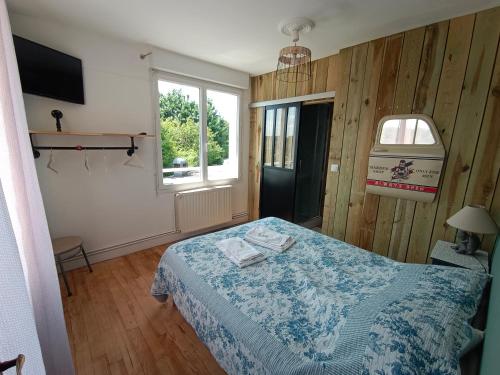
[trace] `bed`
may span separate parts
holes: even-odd
[[[177,307],[225,371],[230,374],[420,374],[459,374],[459,357],[481,339],[481,333],[468,324],[476,311],[488,278],[486,274],[450,267],[400,263],[276,218],[267,218],[236,227],[186,240],[170,246],[159,263],[151,291],[158,300],[165,301],[171,294]],[[242,237],[254,225],[263,225],[278,232],[292,235],[298,242],[283,254],[257,246],[269,257],[263,262],[241,269],[228,260],[214,245],[216,241],[231,237]]]

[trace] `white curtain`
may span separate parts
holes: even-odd
[[[5,0],[0,0],[0,178],[22,265],[35,321],[45,367],[48,374],[73,374],[74,372],[65,324],[57,275],[47,223],[29,139],[27,123],[12,37]]]
[[[27,289],[18,249],[4,196],[2,187],[0,182],[0,246],[1,250],[0,265],[0,297],[1,301],[0,314],[0,361],[4,362],[15,358],[20,354],[24,355],[27,360],[23,369],[23,374],[43,374],[44,368],[40,345],[37,336],[36,326],[31,303]]]

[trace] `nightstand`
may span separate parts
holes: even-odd
[[[436,243],[432,251],[431,256],[432,264],[459,267],[482,272],[488,272],[489,265],[488,264],[488,253],[481,250],[476,251],[474,255],[468,255],[456,253],[456,251],[451,247],[456,244],[438,240]]]

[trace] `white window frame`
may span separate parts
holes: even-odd
[[[243,90],[233,87],[162,71],[152,69],[152,85],[156,144],[156,165],[157,187],[158,191],[167,191],[172,192],[212,186],[232,184],[239,182],[241,177],[242,162],[241,154],[242,146],[241,142],[242,126],[242,104]],[[166,81],[178,84],[187,85],[199,88],[199,101],[200,105],[199,109],[200,133],[200,168],[201,180],[196,182],[173,184],[163,184],[163,159],[161,143],[161,134],[160,130],[161,124],[159,102],[158,80]],[[238,170],[237,177],[217,180],[208,180],[207,145],[207,90],[215,91],[232,94],[237,96],[237,113],[238,125],[236,129],[236,150]]]

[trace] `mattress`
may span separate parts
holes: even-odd
[[[267,218],[236,227],[186,240],[170,246],[159,263],[151,291],[158,300],[163,301],[171,294],[176,305],[221,366],[230,374],[430,374],[459,374],[459,359],[462,353],[482,336],[469,323],[475,313],[488,278],[486,274],[457,268],[400,263],[276,218]],[[291,235],[297,242],[287,252],[279,253],[255,246],[269,257],[263,262],[241,269],[224,256],[215,245],[216,241],[231,237],[242,237],[255,225],[263,225],[278,232]]]

